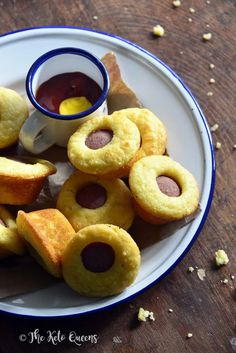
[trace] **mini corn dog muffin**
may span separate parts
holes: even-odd
[[[10,146],[16,142],[19,136],[19,133],[22,126],[29,114],[27,105],[25,101],[18,93],[11,89],[3,87],[0,87],[0,149]]]
[[[85,173],[90,174],[97,175],[104,178],[117,178],[125,175],[128,163],[133,159],[139,148],[140,144],[140,135],[137,126],[123,114],[119,115],[115,114],[92,118],[83,124],[79,128],[70,138],[68,144],[68,156],[71,163],[79,170]]]
[[[104,180],[97,176],[85,174],[81,172],[77,171],[69,177],[62,187],[59,194],[56,207],[65,215],[76,231],[77,231],[86,226],[101,223],[110,223],[121,227],[127,230],[131,225],[134,218],[134,213],[131,194],[128,188],[121,179]]]
[[[40,192],[47,177],[48,176],[56,172],[56,168],[53,164],[48,161],[30,157],[0,157],[0,203],[12,205],[20,205],[29,204],[36,200]]]
[[[167,140],[167,133],[164,125],[158,117],[148,109],[134,108],[127,108],[113,113],[113,115],[118,115],[125,116],[129,119],[134,123],[135,123],[139,130],[141,138],[141,144],[139,149],[134,157],[128,164],[128,173],[133,163],[142,158],[149,155],[162,155],[165,153]]]
[[[18,211],[17,220],[17,228],[19,233],[24,239],[32,256],[51,274],[56,277],[61,277],[61,260],[62,254],[67,244],[76,233],[69,222],[59,210],[55,209],[44,209],[42,210],[26,213],[23,211]]]
[[[15,219],[10,213],[4,206],[0,206],[0,259],[10,256],[15,254],[20,255],[24,254],[25,250],[25,245],[23,239],[18,235],[17,230]]]
[[[135,209],[138,215],[149,223],[162,224],[172,221],[181,219],[191,214],[197,209],[199,200],[199,190],[195,179],[191,173],[178,163],[174,161],[169,157],[165,156],[149,156],[141,159],[132,166],[129,177],[129,184],[133,197]]]
[[[64,253],[62,262],[63,274],[64,279],[69,286],[80,294],[92,297],[104,297],[120,293],[127,287],[132,284],[136,277],[140,266],[140,252],[137,245],[129,234],[124,230],[114,225],[102,224],[88,226],[81,229],[69,243],[66,248]]]

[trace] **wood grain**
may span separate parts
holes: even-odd
[[[216,151],[217,174],[215,194],[209,216],[200,236],[182,262],[163,280],[129,302],[105,311],[80,317],[51,319],[25,318],[2,313],[0,319],[0,352],[58,352],[71,353],[79,351],[86,352],[154,353],[228,353],[234,351],[229,341],[236,336],[235,315],[236,299],[235,282],[229,278],[231,274],[236,275],[236,265],[235,261],[236,243],[235,233],[236,227],[236,180],[235,176],[236,164],[236,151],[233,147],[236,142],[236,49],[236,0],[211,0],[209,5],[205,0],[194,1],[187,0],[177,9],[173,8],[172,1],[96,0],[84,0],[80,1],[64,0],[20,0],[8,1],[0,1],[1,18],[0,33],[27,27],[46,25],[63,25],[88,27],[116,34],[135,42],[150,51],[164,61],[180,75],[196,97],[207,118],[210,126],[217,122],[220,127],[213,135],[214,142],[218,141],[222,142],[222,148]],[[70,331],[74,331],[79,335],[97,334],[99,338],[97,344],[85,343],[79,347],[68,339],[54,346],[52,342],[32,343],[19,341],[19,334],[27,334],[37,328],[46,336],[48,330],[60,331],[68,336]],[[214,252],[220,248],[225,249],[230,259],[229,265],[217,270],[214,265]],[[138,323],[137,312],[141,306],[154,312],[156,318],[154,322]],[[190,265],[206,269],[206,280],[200,281],[196,273],[186,273]],[[152,27],[159,22],[165,29],[165,37],[159,38],[152,36]],[[202,33],[212,32],[212,41],[202,42]],[[208,80],[212,77],[216,79],[215,84],[210,85]],[[225,285],[219,281],[228,277],[229,283]],[[186,339],[187,332],[193,332],[193,338]],[[196,13],[190,13],[189,8],[194,6]],[[210,62],[216,66],[213,70],[209,69]],[[206,95],[208,91],[213,91],[213,96]],[[172,313],[168,312],[169,307],[173,309]]]

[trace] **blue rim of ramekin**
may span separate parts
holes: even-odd
[[[106,99],[108,93],[109,85],[109,76],[105,66],[98,58],[89,52],[85,50],[80,48],[68,47],[62,47],[47,52],[40,56],[32,65],[27,73],[25,85],[27,94],[31,102],[37,110],[51,118],[55,119],[64,120],[73,120],[82,118],[91,114],[99,108],[103,103]],[[102,75],[104,84],[101,95],[94,105],[82,112],[78,114],[65,115],[54,113],[46,109],[40,105],[37,101],[33,92],[32,85],[34,77],[38,69],[49,59],[59,55],[63,55],[65,54],[72,54],[81,56],[86,58],[96,65],[100,71]]]
[[[101,311],[110,309],[120,304],[128,301],[143,293],[148,289],[159,282],[171,272],[181,261],[189,251],[198,237],[206,221],[209,212],[213,197],[215,184],[216,173],[214,149],[209,128],[203,113],[197,101],[189,89],[180,77],[166,64],[152,53],[136,44],[126,39],[119,36],[102,31],[88,28],[69,26],[41,26],[37,27],[25,28],[10,32],[0,35],[0,38],[9,35],[28,31],[44,29],[70,29],[88,32],[92,32],[109,37],[114,38],[131,46],[146,54],[167,69],[179,82],[187,93],[191,98],[203,122],[208,139],[211,154],[211,181],[208,199],[201,221],[194,235],[186,248],[171,266],[162,274],[152,282],[140,290],[133,294],[114,303],[109,304],[93,310],[77,313],[70,313],[50,314],[40,315],[40,311],[38,314],[19,312],[16,313],[9,310],[0,309],[0,311],[9,314],[13,314],[22,317],[24,316],[33,318],[42,319],[60,317],[76,317],[84,315],[91,315]]]

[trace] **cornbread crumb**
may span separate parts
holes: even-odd
[[[150,320],[155,321],[154,313],[152,312],[150,312],[149,317]]]
[[[212,91],[208,91],[207,94],[207,96],[213,96],[213,92]]]
[[[194,270],[195,269],[191,266],[188,267],[188,272],[192,273]]]
[[[138,320],[141,321],[146,322],[148,318],[149,319],[153,321],[155,321],[154,313],[144,309],[142,307],[139,309],[138,316]]]
[[[218,130],[219,126],[216,122],[210,129],[212,133],[213,132],[214,132]]]
[[[193,334],[189,332],[188,334],[187,332],[187,338],[191,338],[193,335]]]
[[[212,63],[210,63],[209,66],[210,69],[214,69],[215,67],[216,66]]]
[[[212,33],[208,32],[210,33],[205,33],[202,35],[202,39],[205,41],[208,41],[212,39]]]
[[[173,311],[174,310],[170,308],[169,307],[168,312],[172,313]]]
[[[216,82],[214,78],[210,78],[209,82],[210,84],[214,84]]]
[[[216,265],[219,266],[226,265],[229,261],[229,259],[225,251],[221,249],[220,249],[215,252],[215,257]]]
[[[181,1],[179,0],[174,0],[172,3],[175,8],[182,6],[181,5]]]
[[[221,149],[222,145],[218,140],[215,145],[215,149],[217,150]]]
[[[191,13],[195,13],[195,9],[191,7],[189,9],[190,14]]]
[[[165,32],[164,28],[160,25],[157,25],[153,27],[153,34],[156,36],[160,37],[164,36]]]
[[[203,281],[205,279],[206,275],[206,273],[204,269],[199,269],[197,270],[197,274],[199,278],[199,279]]]

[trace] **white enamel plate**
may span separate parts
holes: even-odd
[[[175,232],[170,236],[145,248],[142,252],[142,262],[140,271],[136,280],[129,288],[119,295],[104,299],[92,299],[79,296],[62,283],[25,295],[0,301],[0,310],[18,314],[36,316],[60,316],[86,313],[106,308],[125,300],[139,293],[166,275],[184,256],[198,236],[206,219],[212,199],[215,175],[214,156],[211,138],[206,121],[197,103],[188,89],[175,73],[155,56],[134,44],[116,36],[85,29],[53,27],[28,29],[7,34],[0,37],[0,85],[17,90],[20,94],[25,94],[25,77],[30,66],[39,56],[48,51],[60,47],[77,47],[85,49],[100,57],[111,50],[115,53],[124,79],[134,91],[144,106],[153,111],[165,124],[168,134],[168,152],[172,158],[179,162],[191,172],[196,177],[201,193],[200,201],[201,213],[189,224]]]

